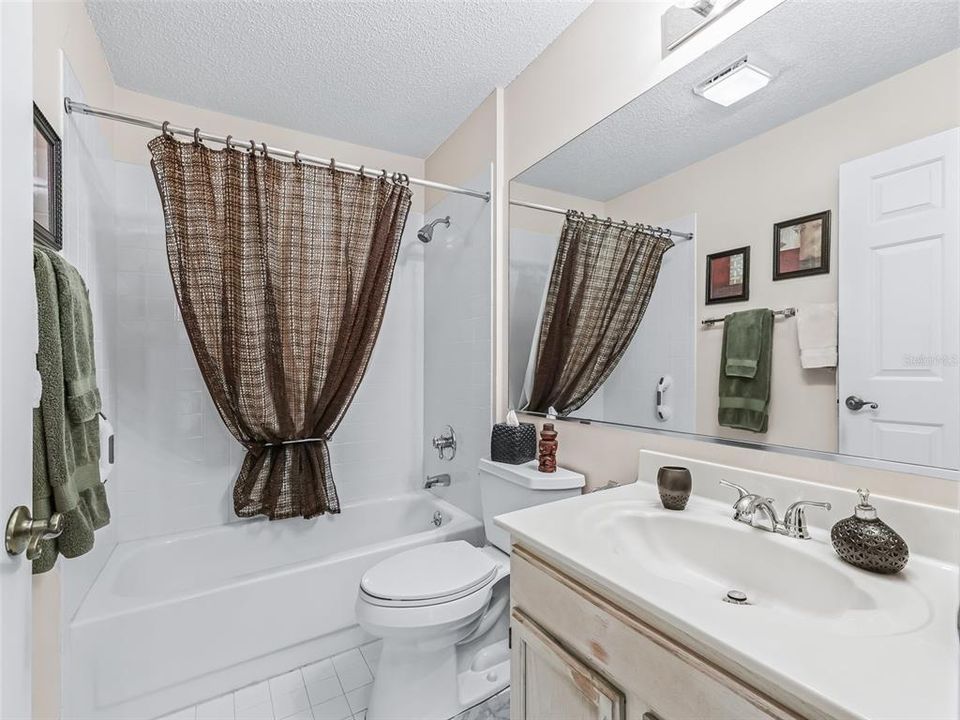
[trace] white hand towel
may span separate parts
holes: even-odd
[[[838,328],[837,303],[822,303],[802,306],[798,309],[797,328],[802,368],[836,367],[838,358],[837,345]]]

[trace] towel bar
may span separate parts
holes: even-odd
[[[797,309],[793,307],[789,307],[781,310],[772,311],[774,316],[781,316],[787,318],[795,316],[797,312]],[[725,318],[721,317],[719,318],[710,318],[702,320],[700,324],[708,326],[724,322]]]

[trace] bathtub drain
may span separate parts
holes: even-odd
[[[433,515],[432,522],[434,526],[439,527],[443,524],[443,516],[442,512],[438,510]]]

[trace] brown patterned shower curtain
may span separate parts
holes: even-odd
[[[600,387],[617,365],[636,333],[652,294],[665,252],[674,246],[672,240],[647,233],[638,226],[627,226],[569,211],[561,235],[553,266],[541,324],[531,396],[526,410],[545,413],[552,405],[562,417],[580,408]]]
[[[344,415],[365,373],[380,327],[411,198],[410,188],[382,177],[363,176],[326,167],[285,161],[233,148],[213,150],[198,143],[181,143],[164,134],[148,143],[164,213],[169,264],[180,311],[202,375],[226,428],[248,450],[233,491],[237,516],[265,515],[272,519],[340,512],[327,444]]]

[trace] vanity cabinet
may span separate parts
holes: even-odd
[[[511,720],[689,720],[693,718],[715,720],[797,720],[804,718],[668,636],[522,546],[514,546],[511,562],[511,601],[512,669]]]
[[[624,696],[619,690],[569,652],[551,636],[519,609],[513,609],[511,619],[512,652],[511,663],[511,720],[535,720],[553,718],[568,720],[623,720]]]

